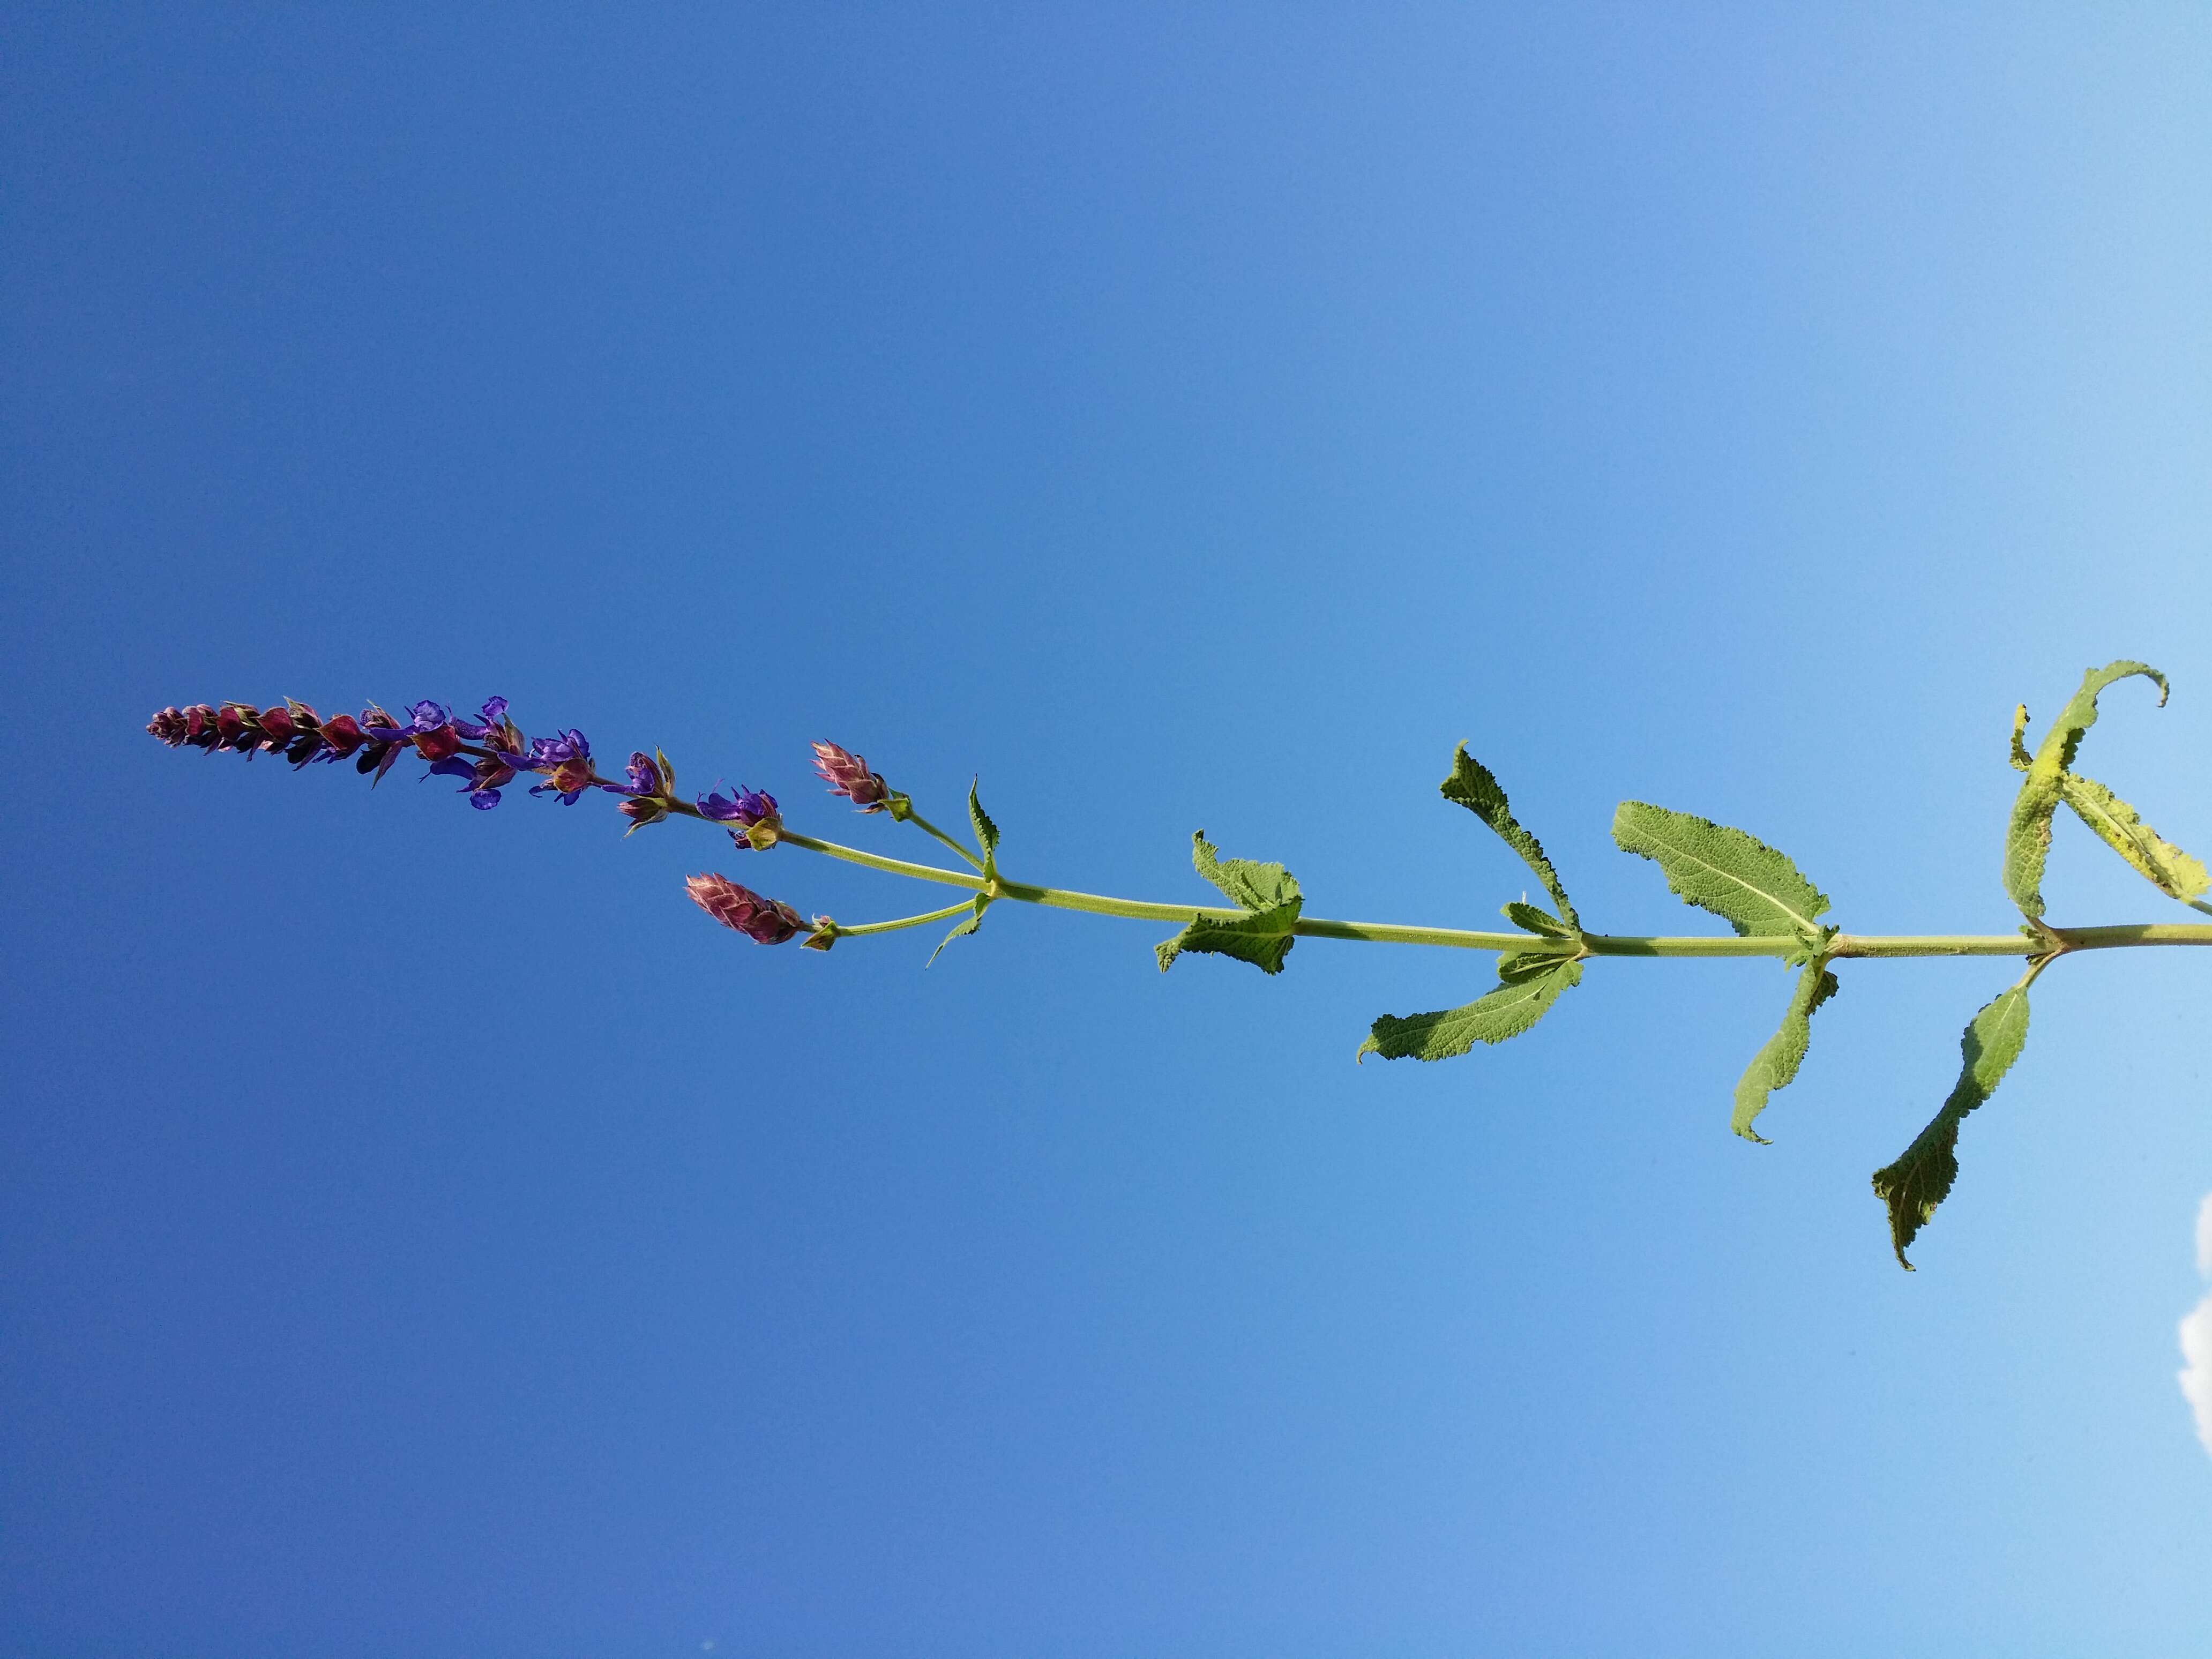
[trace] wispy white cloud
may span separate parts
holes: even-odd
[[[2180,1345],[2187,1364],[2178,1375],[2180,1385],[2193,1410],[2197,1434],[2209,1454],[2212,1452],[2212,1296],[2208,1296],[2179,1323]]]
[[[2178,1375],[2181,1389],[2193,1409],[2197,1433],[2208,1453],[2212,1453],[2212,1296],[2207,1296],[2179,1324],[2179,1341],[2186,1365]],[[2212,1194],[2208,1194],[2200,1206],[2196,1226],[2196,1257],[2200,1273],[2212,1279]]]

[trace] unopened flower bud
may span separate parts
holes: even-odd
[[[850,798],[861,811],[871,812],[883,810],[892,792],[883,777],[870,771],[864,758],[833,744],[818,741],[812,744],[815,769],[830,787],[830,793]]]
[[[717,921],[760,943],[772,945],[784,943],[808,926],[803,918],[787,904],[763,897],[715,872],[688,878],[685,886],[694,902]]]

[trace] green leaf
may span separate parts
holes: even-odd
[[[1234,921],[1196,918],[1176,936],[1155,946],[1161,971],[1166,972],[1178,956],[1185,951],[1225,955],[1253,964],[1269,975],[1279,973],[1295,939],[1286,928],[1297,917],[1294,905],[1284,919],[1280,912],[1269,912]]]
[[[1251,911],[1265,911],[1302,901],[1298,884],[1283,865],[1234,859],[1222,861],[1201,830],[1194,836],[1193,860],[1195,870],[1241,908]]]
[[[1794,935],[1816,941],[1823,931],[1816,918],[1831,906],[1829,899],[1807,880],[1786,855],[1741,831],[1699,817],[1632,800],[1619,806],[1613,828],[1613,839],[1626,851],[1654,860],[1661,866],[1671,890],[1686,902],[1726,919],[1740,936]]]
[[[2168,684],[2161,672],[2143,663],[2124,659],[2087,672],[2081,686],[2047,732],[2028,767],[2008,823],[2002,874],[2008,891],[2025,915],[2039,921],[2046,905],[2039,889],[2051,842],[2052,817],[2063,792],[2063,780],[2071,767],[2084,735],[2098,717],[2097,698],[2103,689],[2121,679],[2138,676],[2152,679],[2160,689],[2160,705],[2165,703]],[[2021,748],[2018,733],[2025,726],[2024,708],[2015,719],[2014,751]]]
[[[981,805],[978,793],[979,780],[971,781],[971,788],[968,804],[971,823],[984,856],[985,874],[988,877],[996,877],[995,850],[1000,840],[1000,832]]]
[[[1956,1143],[1963,1117],[1987,1101],[2023,1048],[2029,1022],[2028,988],[2050,958],[2038,958],[2020,981],[1980,1010],[1962,1035],[1962,1069],[1959,1079],[1939,1112],[1897,1161],[1873,1175],[1874,1191],[1887,1206],[1893,1246],[1901,1266],[1912,1270],[1905,1251],[1952,1188],[1957,1175]]]
[[[1753,1127],[1753,1121],[1766,1105],[1771,1092],[1792,1083],[1809,1048],[1811,1015],[1839,990],[1838,982],[1822,958],[1804,963],[1780,1028],[1757,1053],[1735,1087],[1731,1128],[1738,1135],[1760,1144],[1768,1144]]]
[[[929,967],[945,946],[957,938],[974,933],[979,930],[984,914],[993,901],[986,896],[978,894],[973,902],[971,915],[957,923],[939,942],[925,965]]]
[[[1468,1053],[1475,1042],[1494,1044],[1523,1033],[1537,1023],[1566,989],[1580,982],[1582,964],[1573,958],[1554,956],[1547,967],[1506,982],[1474,1002],[1455,1009],[1402,1018],[1385,1015],[1376,1019],[1357,1056],[1376,1052],[1387,1059],[1410,1057],[1432,1061]]]
[[[1247,913],[1238,917],[1196,915],[1177,936],[1155,947],[1161,970],[1166,972],[1179,954],[1188,951],[1225,955],[1254,964],[1270,975],[1279,972],[1295,939],[1291,931],[1302,911],[1303,897],[1295,878],[1281,865],[1240,860],[1220,860],[1201,830],[1194,836],[1194,867]]]
[[[2153,828],[2142,823],[2133,807],[2118,799],[2106,785],[2069,771],[2060,777],[2061,798],[2090,829],[2163,892],[2183,902],[2193,902],[2212,887],[2212,873],[2196,858],[2162,839]]]
[[[1557,938],[1573,938],[1577,931],[1539,907],[1517,900],[1502,907],[1502,914],[1516,926],[1534,933]]]
[[[1537,839],[1514,819],[1504,791],[1487,769],[1469,756],[1463,743],[1455,750],[1452,775],[1439,787],[1443,795],[1473,811],[1529,866],[1555,903],[1559,912],[1571,930],[1580,932],[1579,918],[1567,896],[1553,867]]]

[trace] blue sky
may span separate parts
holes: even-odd
[[[2039,983],[2027,1056],[1964,1138],[1961,1183],[1899,1273],[1867,1184],[1940,1103],[2000,963],[1856,964],[1757,1148],[1727,1133],[1729,1090],[1787,997],[1771,964],[1602,963],[1535,1033],[1447,1065],[1350,1063],[1368,1020],[1475,995],[1485,959],[1307,940],[1276,980],[1216,959],[1155,970],[1157,927],[1005,908],[924,972],[927,935],[767,952],[707,922],[681,879],[714,867],[849,921],[923,908],[902,883],[524,798],[476,814],[446,786],[167,752],[139,730],[167,702],[512,698],[520,720],[777,792],[797,827],[919,857],[929,843],[818,794],[807,741],[851,744],[942,821],[978,773],[1015,875],[1099,891],[1201,902],[1188,835],[1295,870],[1316,913],[1485,927],[1528,876],[1434,788],[1462,739],[1499,774],[1597,928],[1700,927],[1606,831],[1622,798],[1707,813],[1788,849],[1856,932],[2008,930],[1997,865],[2013,703],[2047,719],[2089,664],[2141,656],[2174,676],[2172,703],[2118,687],[2084,759],[2184,845],[2212,843],[2212,665],[2203,647],[2212,507],[2212,23],[2198,8],[907,8],[16,9],[3,27],[0,644],[23,787],[9,821],[0,1200],[0,1625],[23,1654],[2196,1653],[2212,1638],[2212,1465],[2177,1379],[2212,1170],[2196,952],[2065,961]],[[2180,915],[2075,826],[2061,825],[2049,891],[2062,921]]]

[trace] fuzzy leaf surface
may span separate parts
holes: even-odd
[[[1496,1044],[1527,1031],[1537,1023],[1566,989],[1580,982],[1582,963],[1571,958],[1555,958],[1549,968],[1510,981],[1474,1002],[1458,1008],[1401,1018],[1386,1015],[1375,1019],[1369,1036],[1357,1054],[1377,1053],[1388,1059],[1411,1057],[1431,1061],[1467,1054],[1476,1042]]]
[[[1950,1191],[1958,1174],[1956,1145],[1962,1119],[1988,1100],[2023,1048],[2030,1019],[2027,990],[2040,964],[1978,1012],[1962,1036],[1962,1073],[1940,1111],[1898,1160],[1873,1175],[1874,1191],[1887,1205],[1893,1247],[1901,1265],[1911,1271],[1905,1250]]]
[[[1253,964],[1269,975],[1279,973],[1295,939],[1291,931],[1302,911],[1303,897],[1295,878],[1280,864],[1221,859],[1201,831],[1194,836],[1193,860],[1195,869],[1247,913],[1239,918],[1194,917],[1179,934],[1155,947],[1160,967],[1164,973],[1185,951],[1224,955]]]
[[[1509,921],[1526,931],[1545,936],[1557,938],[1574,938],[1576,931],[1555,916],[1538,907],[1522,901],[1510,902],[1502,908],[1502,912]]]
[[[1217,848],[1207,842],[1202,830],[1194,835],[1193,861],[1195,870],[1242,908],[1256,912],[1270,910],[1287,903],[1302,902],[1298,884],[1283,865],[1236,859],[1219,860]]]
[[[2069,771],[2060,775],[2061,798],[2089,828],[2160,890],[2182,902],[2191,902],[2212,888],[2212,875],[2200,860],[2161,838],[2154,829],[2142,822],[2135,809],[2100,782]]]
[[[1822,934],[1817,918],[1830,907],[1830,900],[1807,880],[1787,855],[1741,830],[1645,803],[1632,801],[1620,804],[1613,827],[1613,838],[1624,850],[1658,862],[1672,890],[1686,901],[1725,919],[1740,936],[1794,935],[1811,940]]]
[[[1439,787],[1444,797],[1472,811],[1528,865],[1554,902],[1559,915],[1573,932],[1580,932],[1579,919],[1540,843],[1513,817],[1505,792],[1486,767],[1468,755],[1463,743],[1455,749],[1452,773]]]
[[[1753,1121],[1767,1105],[1771,1093],[1792,1083],[1809,1048],[1811,1015],[1839,990],[1838,981],[1821,958],[1803,964],[1780,1027],[1757,1053],[1735,1087],[1731,1127],[1737,1135],[1764,1145],[1767,1142],[1753,1127]]]
[[[1224,955],[1253,964],[1269,975],[1279,973],[1295,939],[1287,928],[1296,919],[1296,905],[1233,921],[1196,918],[1175,937],[1154,947],[1162,972],[1167,971],[1179,955],[1187,952]]]
[[[2046,733],[2029,765],[2008,818],[2003,859],[2003,877],[2007,892],[2030,919],[2041,919],[2046,904],[2039,888],[2051,843],[2052,817],[2063,793],[2063,784],[2085,733],[2098,718],[2098,696],[2105,688],[2123,678],[2141,676],[2159,685],[2160,706],[2166,702],[2167,683],[2164,675],[2148,665],[2124,659],[2087,672],[2081,686]],[[2025,720],[2024,709],[2015,717],[2014,745],[2016,756]]]

